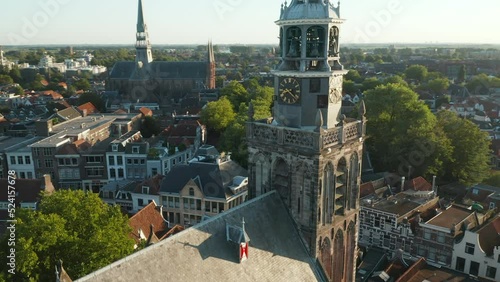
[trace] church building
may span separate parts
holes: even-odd
[[[152,48],[146,23],[144,17],[142,0],[139,0],[136,39],[136,57],[135,61],[127,61],[117,62],[110,72],[107,84],[107,90],[118,91],[123,98],[133,102],[153,102],[158,103],[162,106],[169,105],[173,99],[179,99],[190,93],[194,90],[211,89],[215,89],[215,60],[213,46],[210,41],[208,45],[207,61],[170,62],[162,61],[154,61],[152,52]]]
[[[349,72],[340,64],[339,34],[344,20],[340,18],[340,3],[335,7],[329,0],[294,0],[282,6],[280,19],[276,23],[280,28],[281,64],[275,72],[275,101],[272,118],[260,121],[253,121],[252,106],[249,111],[250,121],[247,125],[247,138],[249,146],[249,192],[251,197],[258,197],[273,190],[278,192],[295,221],[312,257],[318,261],[329,281],[354,281],[357,255],[357,245],[359,225],[359,195],[362,155],[366,124],[364,102],[360,108],[360,120],[350,119],[341,114],[343,77]]]

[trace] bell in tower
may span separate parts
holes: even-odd
[[[259,121],[255,120],[253,108],[249,106],[249,121],[246,125],[249,157],[249,193],[252,198],[275,189],[289,210],[300,231],[312,258],[318,262],[328,281],[350,282],[355,280],[356,253],[359,228],[359,189],[361,178],[361,166],[366,123],[364,105],[360,107],[362,111],[360,120],[348,118],[341,114],[343,77],[348,73],[340,63],[340,31],[344,20],[340,18],[340,4],[336,6],[326,0],[292,0],[290,4],[282,5],[280,19],[276,22],[280,29],[280,65],[273,73],[275,77],[275,100],[272,118]]]

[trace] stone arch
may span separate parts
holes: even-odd
[[[321,255],[320,259],[321,265],[325,273],[329,280],[332,278],[332,270],[333,272],[332,265],[333,259],[331,242],[329,238],[325,237],[321,243],[320,248],[320,255]]]
[[[301,27],[295,26],[291,26],[286,29],[286,46],[284,56],[289,57],[295,58],[301,56],[302,42],[302,31]]]
[[[273,177],[273,189],[277,190],[285,204],[290,208],[291,202],[291,193],[289,177],[290,177],[290,171],[288,163],[282,158],[277,158],[274,164]]]
[[[343,279],[344,275],[344,267],[345,269],[344,262],[345,253],[344,244],[344,235],[343,231],[339,229],[336,234],[334,242],[334,248],[335,258],[333,264],[333,275],[334,273],[333,281],[336,282],[349,281]]]
[[[263,153],[258,153],[253,156],[252,161],[254,166],[255,180],[254,186],[255,184],[255,192],[257,196],[264,194],[269,191],[269,173],[270,161]]]
[[[323,225],[325,224],[329,224],[333,222],[333,216],[335,208],[335,175],[333,163],[328,162],[324,168],[323,173],[322,203],[323,209],[322,221]]]
[[[355,209],[358,207],[359,197],[359,158],[357,153],[353,153],[352,157],[351,155],[349,174],[349,188],[348,186],[349,194],[348,192],[349,200],[349,204],[348,208],[351,209]]]
[[[345,158],[341,158],[338,163],[335,174],[336,175],[335,184],[336,184],[335,189],[335,208],[334,215],[343,215],[345,214],[347,199],[346,195],[347,191],[347,183],[348,177],[347,162]]]
[[[356,258],[356,225],[354,221],[351,221],[348,227],[347,232],[346,241],[347,239],[346,248],[346,253],[345,274],[345,281],[354,281],[354,270]]]

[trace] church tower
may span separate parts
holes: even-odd
[[[208,62],[207,67],[207,81],[206,85],[208,89],[215,89],[216,87],[216,72],[215,57],[213,45],[212,41],[209,41],[208,45],[207,62]]]
[[[152,62],[153,60],[150,40],[147,25],[145,24],[143,10],[142,0],[139,0],[138,5],[138,18],[137,22],[136,43],[136,62],[141,68],[146,65]]]
[[[282,5],[280,19],[276,22],[280,29],[280,66],[274,71],[275,81],[275,100],[272,118],[260,121],[253,120],[253,106],[249,107],[249,121],[247,125],[247,135],[249,155],[249,185],[251,198],[273,190],[277,190],[294,219],[311,254],[319,263],[329,281],[354,281],[357,255],[357,242],[359,226],[359,193],[362,155],[366,124],[364,102],[360,106],[359,120],[347,118],[341,114],[343,76],[347,73],[340,62],[339,35],[343,21],[340,17],[340,2],[336,6],[327,0],[292,0],[291,4]]]

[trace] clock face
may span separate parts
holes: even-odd
[[[335,103],[339,102],[342,98],[342,78],[336,77],[337,78],[333,78],[330,83],[330,88],[329,99],[331,103]]]
[[[279,95],[282,102],[289,104],[294,104],[298,102],[299,101],[301,92],[300,85],[299,81],[293,78],[284,78],[281,82],[279,86]]]

